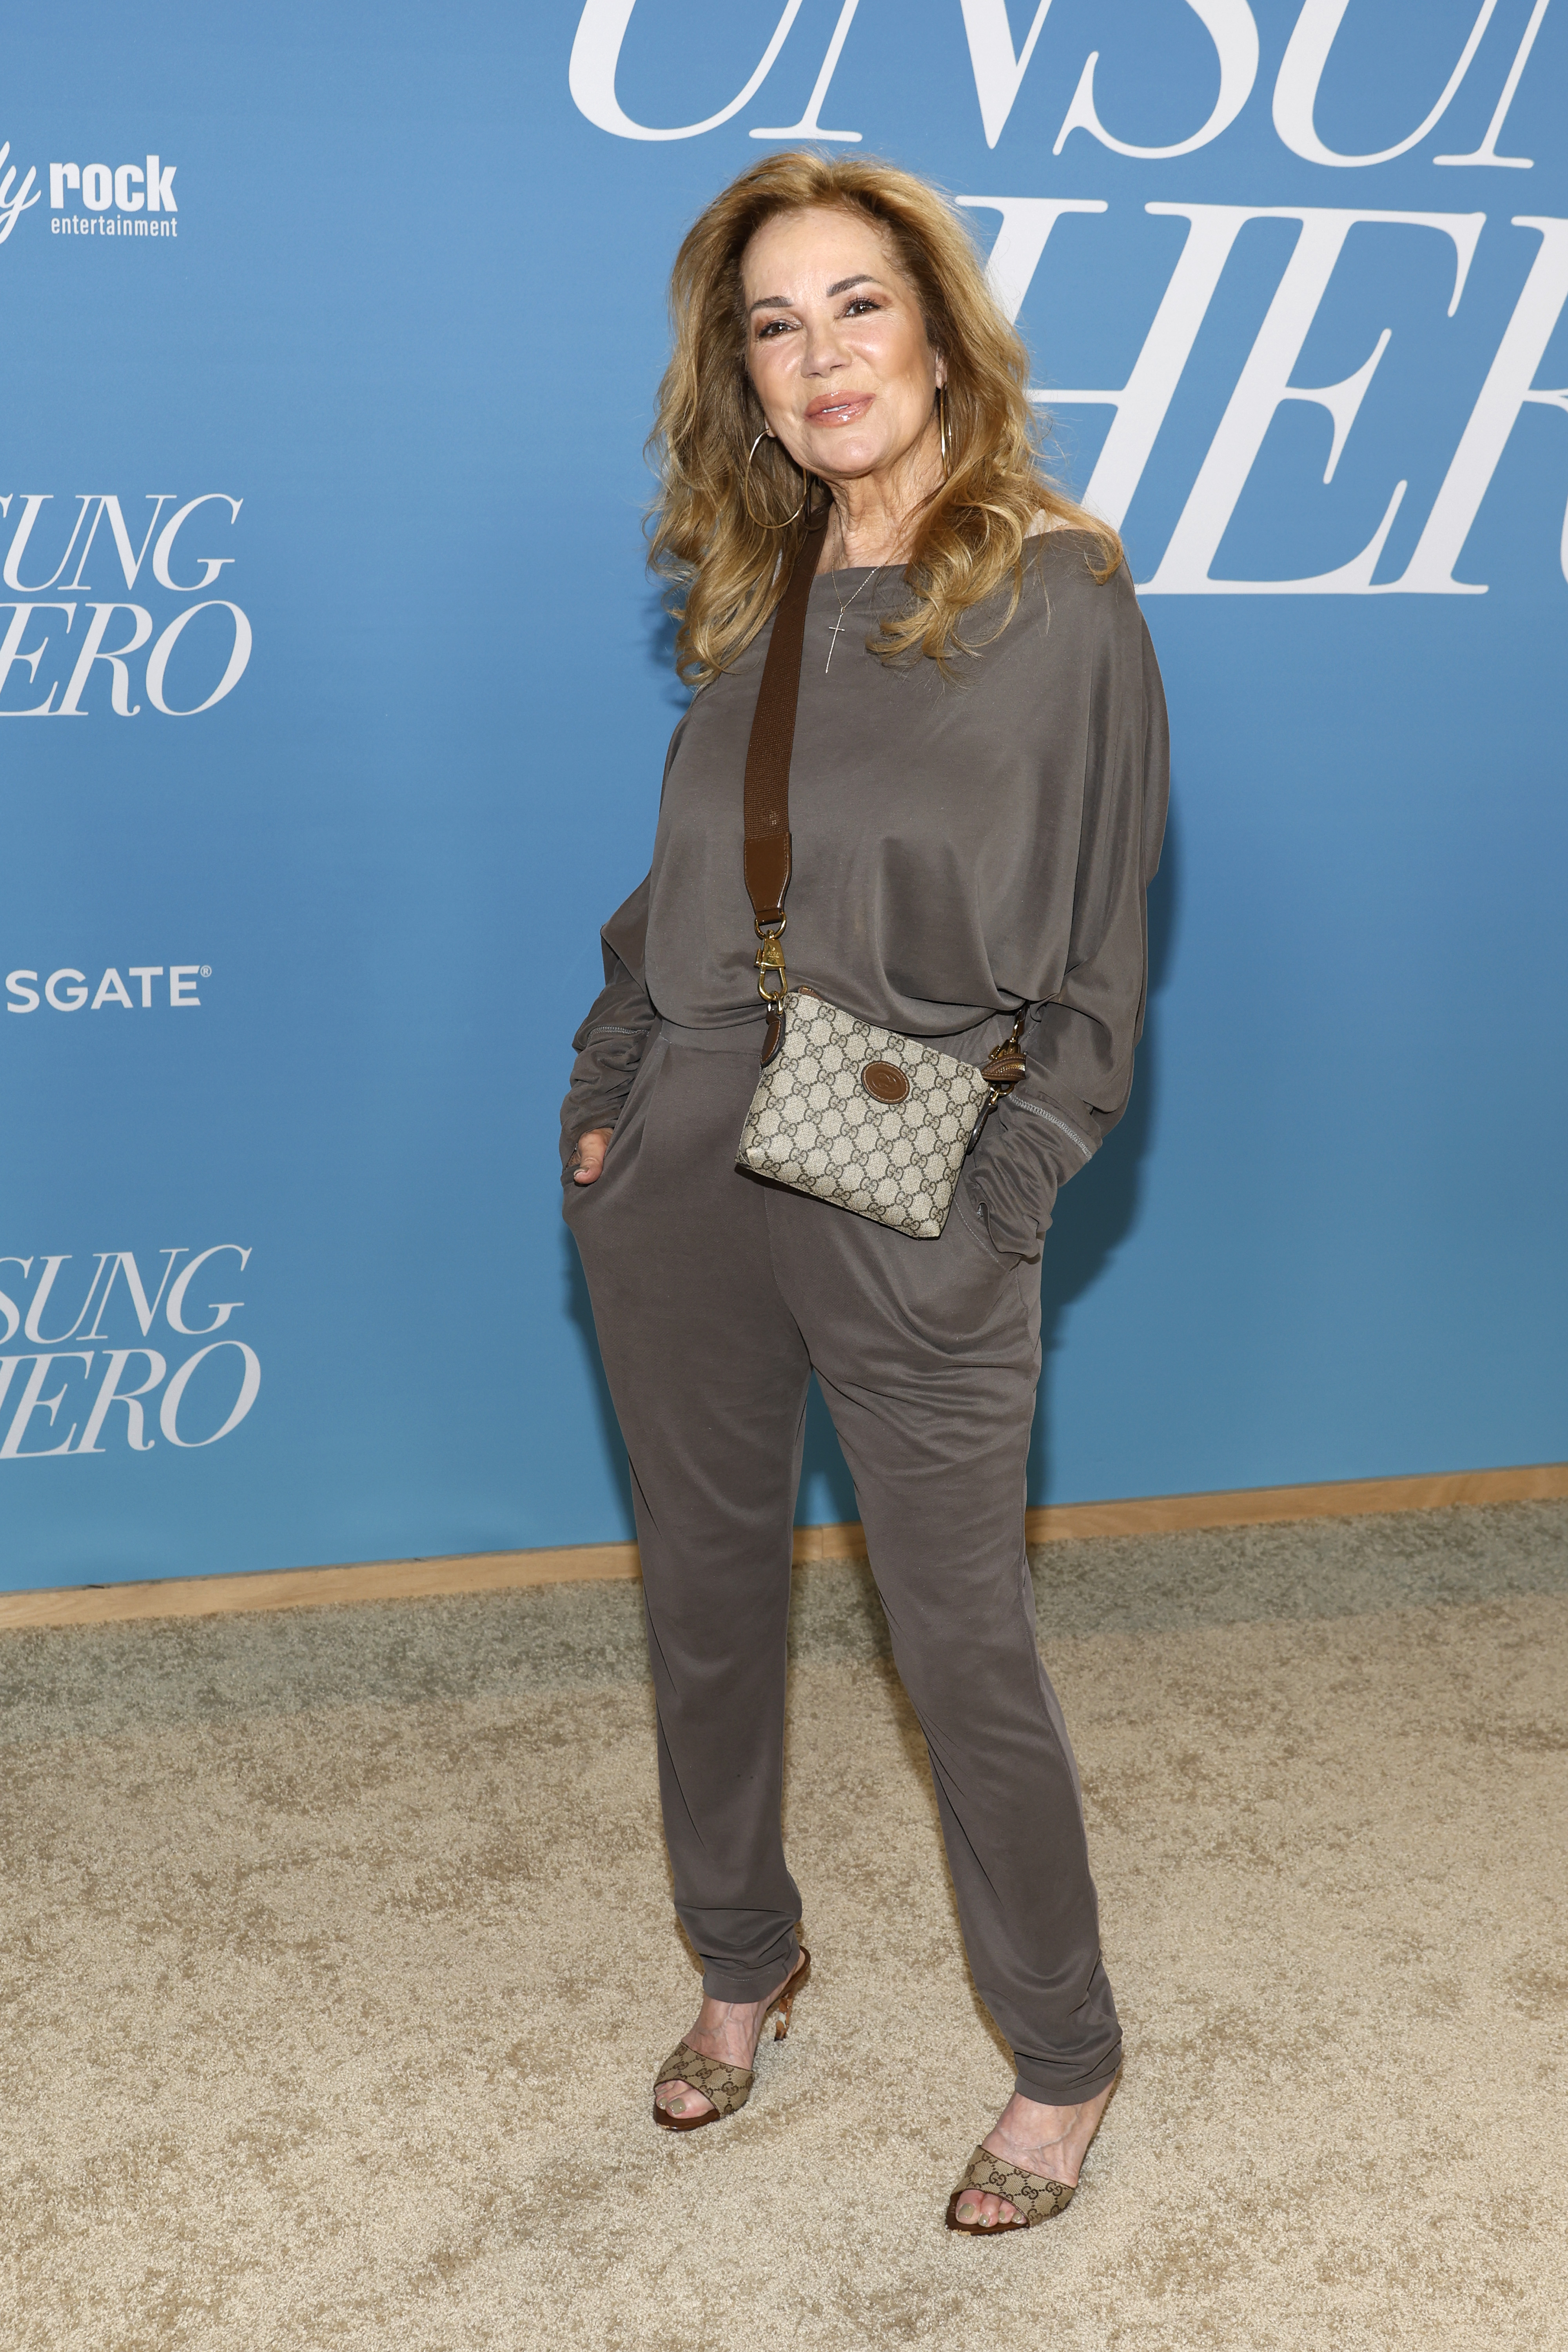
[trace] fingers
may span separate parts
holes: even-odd
[[[578,1138],[573,1166],[574,1181],[579,1185],[588,1185],[598,1180],[613,1132],[611,1129],[598,1129],[585,1131]]]

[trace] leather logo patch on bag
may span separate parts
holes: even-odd
[[[910,1082],[906,1073],[890,1063],[873,1059],[860,1072],[860,1084],[874,1099],[885,1104],[898,1103],[906,1099],[910,1091]]]

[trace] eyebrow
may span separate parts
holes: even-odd
[[[826,289],[826,299],[831,299],[858,285],[880,282],[870,273],[863,273],[838,280]],[[762,308],[788,309],[795,306],[787,296],[760,297],[749,306],[751,310]]]

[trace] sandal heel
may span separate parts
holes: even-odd
[[[795,1998],[809,1979],[811,1961],[810,1952],[802,1946],[800,1962],[785,1990],[769,2014],[774,2027],[773,2040],[780,2042],[787,2037]]]

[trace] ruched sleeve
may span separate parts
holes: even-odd
[[[629,1093],[649,1034],[658,1017],[650,1000],[644,975],[649,884],[646,879],[604,927],[601,933],[605,984],[573,1038],[575,1055],[570,1087],[562,1108],[562,1157],[563,1168],[570,1167],[579,1135],[590,1129],[614,1127]]]
[[[574,1036],[574,1059],[569,1090],[562,1108],[561,1150],[563,1171],[570,1171],[579,1136],[590,1129],[614,1127],[627,1098],[648,1038],[660,1018],[648,992],[647,974],[651,875],[646,878],[601,929],[605,984]],[[660,788],[661,810],[672,766],[688,724],[689,712],[677,723],[667,751]]]
[[[976,1152],[971,1183],[997,1250],[1022,1258],[1037,1256],[1059,1187],[1086,1164],[1126,1109],[1145,1011],[1148,979],[1147,889],[1158,867],[1168,802],[1169,756],[1165,704],[1156,661],[1135,597],[1123,572],[1103,594],[1089,650],[1082,791],[1069,940],[1062,980],[1049,998],[1033,1006],[1024,1037],[1027,1076],[993,1114]]]

